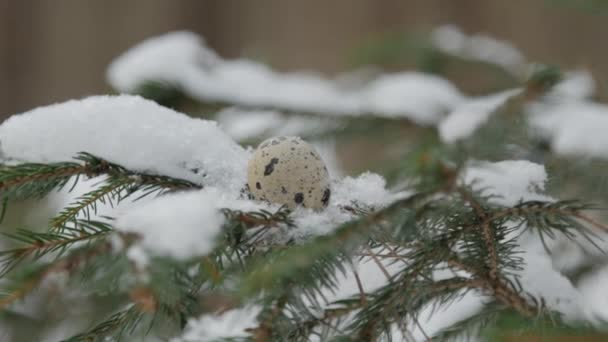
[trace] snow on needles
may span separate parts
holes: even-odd
[[[482,34],[477,34],[469,36],[464,33],[457,27],[453,25],[445,25],[439,27],[432,32],[431,39],[434,46],[442,52],[468,59],[480,61],[498,65],[508,70],[517,75],[522,75],[526,67],[526,61],[522,53],[508,42],[501,41]]]
[[[461,182],[472,185],[476,191],[482,191],[483,195],[494,196],[491,200],[494,204],[510,207],[522,201],[538,200],[543,201],[552,201],[551,197],[542,194],[547,178],[547,174],[543,166],[525,160],[508,160],[494,163],[486,162],[470,162],[461,177]],[[561,312],[567,320],[580,318],[583,311],[580,304],[582,295],[567,278],[555,269],[551,261],[551,257],[543,247],[537,234],[525,233],[517,237],[518,243],[521,248],[520,256],[526,265],[520,270],[513,270],[512,273],[518,276],[519,281],[529,294],[537,298],[543,298],[548,308]],[[473,292],[437,312],[430,313],[430,307],[424,310],[420,317],[420,323],[423,330],[428,334],[433,334],[455,322],[465,319],[482,309],[485,302],[480,293]],[[510,238],[522,232],[520,227]],[[415,335],[420,336],[421,332],[415,329]]]
[[[103,215],[116,217],[116,230],[139,235],[141,239],[129,249],[128,256],[140,264],[146,264],[149,255],[159,255],[182,259],[208,253],[224,221],[219,209],[247,211],[267,210],[276,211],[279,207],[241,198],[241,191],[246,183],[247,162],[250,154],[221,130],[215,122],[192,118],[137,96],[98,96],[39,108],[10,118],[0,125],[0,142],[2,158],[19,162],[36,162],[43,163],[68,161],[79,152],[88,152],[132,170],[186,179],[205,186],[203,190],[178,193],[156,198],[148,197],[137,202],[121,204],[117,209],[100,205],[100,211]],[[330,232],[337,226],[355,217],[351,213],[342,209],[342,205],[358,203],[366,207],[380,208],[396,198],[386,189],[384,178],[367,172],[359,177],[333,181],[329,208],[321,213],[302,209],[292,213],[296,222],[301,223],[298,229],[290,230],[290,234],[303,238]],[[64,200],[70,204],[77,195],[72,194]],[[91,191],[86,188],[77,191]]]
[[[521,89],[514,89],[495,94],[471,99],[466,101],[457,107],[439,124],[438,128],[441,139],[448,144],[468,137],[480,126],[488,120],[491,115],[511,98],[521,93]]]
[[[240,189],[245,182],[248,153],[219,128],[215,122],[192,118],[137,96],[123,95],[119,96],[96,96],[38,108],[9,118],[0,127],[0,146],[2,159],[15,159],[19,161],[44,163],[69,161],[80,152],[87,152],[136,171],[149,172],[189,180],[198,184],[219,186],[234,191]]]
[[[436,76],[415,72],[406,72],[389,75],[382,75],[368,84],[355,89],[351,89],[312,73],[279,73],[259,63],[245,59],[223,60],[207,47],[201,38],[189,32],[172,32],[159,37],[150,38],[132,48],[114,61],[108,69],[107,76],[111,85],[119,91],[134,92],[147,81],[157,81],[175,85],[194,98],[204,101],[225,102],[238,105],[340,115],[357,115],[370,114],[391,117],[406,117],[419,124],[428,125],[437,123],[445,112],[463,100],[461,93],[449,82]]]
[[[218,191],[205,190],[176,194],[169,194],[131,208],[123,215],[119,216],[114,225],[117,230],[127,233],[134,233],[142,237],[130,247],[129,254],[141,264],[148,264],[139,253],[140,248],[154,255],[166,256],[180,260],[184,260],[194,256],[200,256],[205,255],[211,251],[215,245],[216,236],[219,234],[225,217],[216,208]]]
[[[608,106],[603,104],[576,100],[565,102],[561,101],[550,103],[538,104],[532,107],[530,121],[533,128],[537,130],[538,134],[548,139],[553,149],[556,153],[568,156],[608,158],[608,136],[606,132],[608,128]]]

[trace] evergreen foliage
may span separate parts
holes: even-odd
[[[597,233],[608,232],[608,228],[589,213],[600,208],[581,195],[578,200],[547,201],[537,200],[521,201],[513,205],[497,204],[492,195],[460,180],[459,175],[470,159],[502,160],[514,157],[552,161],[559,170],[564,162],[527,133],[521,114],[523,104],[544,95],[559,78],[555,68],[543,68],[522,85],[524,92],[509,99],[477,133],[453,147],[441,143],[433,129],[420,129],[425,142],[382,170],[397,184],[405,184],[412,193],[383,208],[364,208],[354,203],[341,209],[356,213],[356,218],[327,234],[300,241],[273,239],[277,232],[298,228],[289,210],[283,207],[274,212],[222,209],[225,220],[220,240],[208,256],[184,260],[154,256],[144,270],[126,255],[127,247],[141,237],[116,231],[111,218],[97,218],[97,207],[102,204],[118,205],[121,201],[203,188],[201,184],[127,168],[82,151],[73,161],[43,164],[10,162],[0,166],[0,188],[5,212],[21,201],[41,198],[58,189],[72,187],[84,179],[99,179],[95,187],[64,208],[42,230],[20,229],[5,234],[12,247],[0,252],[0,309],[6,310],[29,295],[50,277],[63,273],[68,279],[68,289],[112,303],[86,331],[79,332],[65,341],[133,340],[151,334],[165,339],[181,334],[189,319],[254,304],[260,307],[257,327],[250,329],[252,341],[306,341],[310,340],[367,341],[391,339],[396,330],[408,337],[426,307],[437,311],[473,292],[483,296],[489,304],[480,312],[441,331],[431,338],[443,341],[464,336],[494,336],[509,329],[535,334],[562,329],[570,333],[592,331],[589,327],[569,327],[540,298],[529,293],[516,274],[526,266],[517,237],[524,232],[534,232],[544,241],[559,235],[574,239],[581,236],[599,249]],[[412,124],[394,119],[344,118],[339,132],[347,138],[360,134],[361,122],[387,126],[384,139],[392,139],[403,132],[395,122],[410,128]],[[365,259],[377,265],[386,279],[385,285],[366,292],[352,261]],[[175,107],[187,96],[175,88],[152,83],[139,89],[145,95]],[[325,295],[336,290],[341,276],[352,273],[358,282],[359,294],[326,304]],[[587,182],[580,172],[571,182]],[[310,115],[289,112],[284,115]]]

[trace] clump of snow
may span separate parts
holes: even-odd
[[[392,117],[398,117],[407,113],[407,117],[419,124],[426,125],[438,123],[448,109],[455,107],[463,101],[463,97],[452,84],[441,78],[415,72],[405,72],[396,74],[381,76],[370,84],[367,89],[363,90],[361,96],[363,101],[362,106],[367,107],[367,111],[371,113],[385,114]]]
[[[196,319],[190,319],[186,325],[184,333],[179,337],[170,340],[172,342],[209,342],[227,339],[237,339],[250,337],[250,332],[247,330],[254,328],[258,325],[257,318],[262,308],[258,306],[247,307],[229,310],[218,314],[205,314]]]
[[[544,189],[547,176],[544,166],[524,160],[508,160],[493,163],[487,162],[479,162],[471,163],[465,170],[462,176],[462,182],[465,184],[472,184],[474,189],[481,191],[484,196],[496,196],[489,200],[502,206],[512,206],[517,204],[522,200],[527,200],[552,201],[552,198],[541,193]]]
[[[134,245],[134,251],[128,253],[142,264],[141,248],[154,255],[166,256],[181,260],[204,255],[210,252],[215,245],[216,238],[219,233],[224,222],[224,217],[217,209],[215,205],[218,192],[205,189],[201,191],[165,195],[132,208],[123,214],[118,216],[114,226],[119,232],[137,234],[140,238]]]
[[[453,143],[457,141],[468,137],[473,134],[476,129],[486,122],[495,111],[506,103],[510,99],[522,93],[520,89],[514,89],[495,94],[471,99],[458,106],[452,111],[448,115],[445,119],[441,121],[438,127],[439,133],[442,140],[447,143]]]
[[[220,129],[215,122],[192,118],[137,96],[122,95],[118,96],[96,96],[38,108],[9,118],[0,127],[0,145],[2,158],[39,163],[70,161],[78,152],[88,152],[136,171],[151,172],[189,180],[199,184],[212,185],[234,190],[245,184],[248,153]]]
[[[354,205],[359,204],[368,207],[381,207],[387,205],[395,199],[394,195],[386,190],[386,180],[381,176],[377,174],[369,172],[365,172],[357,177],[346,177],[333,185],[333,193],[330,201],[337,206]]]
[[[127,251],[127,255],[140,266],[146,266],[148,255],[166,256],[181,260],[207,254],[214,248],[216,240],[226,219],[220,210],[227,209],[243,211],[276,210],[279,206],[272,206],[262,203],[239,198],[238,193],[232,193],[212,187],[207,187],[201,190],[189,191],[166,195],[133,205],[126,210],[119,210],[114,225],[117,230],[124,233],[133,233],[140,237]]]
[[[526,66],[526,62],[525,58],[521,52],[508,42],[498,40],[482,34],[477,34],[469,36],[464,33],[457,27],[453,25],[445,25],[439,27],[432,32],[431,39],[434,46],[439,50],[445,53],[472,60],[481,61],[498,65],[508,70],[517,75],[521,75],[525,72]]]
[[[188,71],[182,66],[196,64],[202,67],[208,67],[219,63],[220,59],[213,51],[207,48],[199,36],[191,32],[179,31],[143,41],[138,45],[138,49],[130,50],[124,53],[123,60],[134,64],[130,67],[113,63],[108,67],[107,75],[109,82],[118,89],[134,89],[141,85],[142,81],[161,81],[170,84],[179,84],[183,73]],[[138,56],[148,56],[142,59]],[[163,48],[159,49],[160,44]]]
[[[522,258],[525,264],[523,270],[518,270],[513,273],[518,276],[521,283],[526,292],[538,299],[542,298],[545,302],[548,308],[562,313],[565,320],[570,321],[581,319],[583,314],[582,296],[569,279],[555,269],[551,257],[543,247],[542,242],[535,232],[527,232],[518,239],[522,252],[519,256]]]
[[[591,73],[586,70],[577,70],[564,73],[564,79],[554,86],[550,95],[560,99],[577,99],[582,100],[590,97],[594,94],[596,86],[595,81]]]
[[[536,133],[547,138],[550,142],[553,151],[561,155],[581,157],[581,156],[603,158],[608,158],[608,136],[605,132],[608,128],[608,106],[587,101],[574,101],[558,101],[551,103],[540,103],[531,107],[530,123]]]
[[[608,319],[608,294],[606,291],[606,286],[608,283],[608,266],[605,266],[582,278],[578,286],[583,296],[582,301],[586,309],[586,318],[591,322],[600,326],[604,324]]]
[[[133,92],[146,81],[160,81],[175,85],[192,97],[204,101],[224,102],[238,105],[261,108],[270,108],[338,115],[361,115],[368,114],[391,117],[406,117],[420,124],[434,124],[440,119],[443,113],[462,101],[462,95],[451,83],[436,76],[414,72],[380,76],[369,84],[352,88],[312,73],[278,73],[266,66],[249,60],[224,60],[218,57],[199,39],[191,33],[176,32],[149,39],[131,49],[114,61],[108,69],[108,79],[111,85],[122,92]],[[173,55],[180,56],[172,60]]]
[[[294,220],[299,229],[289,232],[293,237],[300,238],[306,238],[312,235],[323,235],[331,232],[340,225],[356,218],[356,215],[351,211],[344,208],[346,206],[368,210],[378,210],[406,194],[402,193],[394,194],[386,189],[386,182],[383,177],[377,174],[366,172],[355,178],[351,177],[346,177],[340,180],[336,180],[332,183],[331,188],[332,192],[329,205],[325,210],[315,212],[310,209],[302,208],[297,209],[294,213]]]

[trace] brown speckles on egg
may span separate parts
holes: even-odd
[[[295,203],[300,204],[304,201],[304,197],[303,193],[300,192],[295,194],[294,199]]]
[[[277,158],[272,158],[269,163],[265,166],[264,172],[264,176],[266,176],[271,175],[274,170],[274,166],[279,162],[279,159]]]
[[[287,206],[293,209],[297,206],[319,209],[325,207],[329,200],[329,176],[325,165],[311,145],[297,137],[278,137],[263,142],[253,155],[248,165],[248,182],[255,197],[259,199],[266,199],[271,202]],[[266,147],[262,151],[262,145]]]
[[[323,205],[328,205],[331,193],[331,191],[328,187],[324,192],[321,201],[325,204]]]

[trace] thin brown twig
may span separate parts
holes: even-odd
[[[367,304],[367,300],[363,286],[360,278],[357,271],[353,269],[352,271],[358,288],[360,295],[360,301],[362,306],[368,305]]]
[[[489,274],[490,278],[495,280],[499,278],[499,259],[497,249],[495,244],[493,231],[490,218],[487,213],[475,198],[469,192],[464,189],[459,187],[458,190],[464,201],[471,205],[477,216],[481,221],[481,230],[482,236],[485,242],[488,254],[488,258]]]

